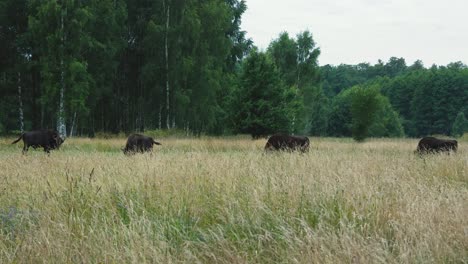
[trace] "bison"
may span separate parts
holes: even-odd
[[[153,144],[159,145],[163,145],[161,143],[157,142],[151,137],[146,136],[139,134],[133,134],[128,137],[126,145],[122,150],[126,155],[137,153],[152,152],[153,148]]]
[[[423,137],[419,142],[417,148],[416,153],[423,154],[432,153],[445,152],[449,153],[451,151],[457,152],[458,144],[456,140],[450,140],[440,139],[433,137]]]
[[[275,150],[288,151],[294,151],[298,150],[304,153],[309,151],[309,141],[308,137],[302,136],[295,136],[283,134],[276,134],[271,136],[270,136],[265,146],[265,151]]]
[[[22,139],[24,143],[22,154],[28,151],[29,147],[33,147],[35,149],[39,147],[43,148],[45,152],[49,154],[51,150],[55,149],[59,149],[64,140],[60,137],[58,132],[54,130],[37,130],[23,133],[18,139],[12,142],[13,145],[18,142]]]

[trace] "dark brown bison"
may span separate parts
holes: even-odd
[[[416,153],[422,154],[433,153],[444,152],[448,152],[452,151],[456,152],[458,147],[458,144],[456,140],[450,140],[440,139],[433,137],[423,137],[419,142],[417,148]]]
[[[158,142],[157,142],[151,137],[146,136],[139,134],[133,134],[128,137],[126,145],[124,149],[122,149],[124,153],[124,154],[128,155],[131,154],[148,152],[152,152],[153,148],[153,144],[160,145],[162,144]]]
[[[17,143],[22,139],[24,143],[23,154],[28,151],[29,147],[37,148],[42,147],[46,153],[50,153],[50,150],[59,149],[61,145],[64,141],[59,135],[58,131],[48,130],[38,130],[36,131],[32,131],[23,133],[19,138],[11,143],[13,144]]]
[[[309,152],[309,139],[304,136],[295,136],[283,134],[276,134],[271,136],[270,136],[265,146],[265,151],[275,150],[282,151],[295,151],[297,150],[303,152]]]

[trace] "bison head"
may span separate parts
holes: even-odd
[[[57,134],[59,133],[54,133],[52,136],[52,142],[51,147],[54,149],[59,149],[62,144],[64,143],[65,139],[63,139]]]

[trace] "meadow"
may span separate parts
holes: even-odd
[[[48,156],[41,151],[31,151],[25,155],[21,154],[22,143],[10,145],[13,138],[0,138],[0,263],[335,263],[468,263],[468,142],[459,142],[459,152],[450,155],[442,154],[419,157],[413,153],[417,144],[417,139],[370,139],[363,143],[355,143],[351,139],[311,138],[311,148],[308,154],[288,153],[263,154],[264,140],[251,140],[246,137],[218,138],[157,138],[164,145],[155,147],[154,153],[126,157],[120,150],[125,144],[125,138],[105,139],[68,138],[61,149]]]

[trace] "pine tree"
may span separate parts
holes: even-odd
[[[233,128],[237,132],[250,134],[254,138],[262,137],[273,133],[280,132],[289,133],[291,129],[291,123],[287,115],[294,110],[289,108],[294,98],[290,92],[282,84],[275,66],[273,62],[263,53],[257,51],[253,51],[244,62],[238,89],[235,92],[234,98],[231,105],[232,121]]]

